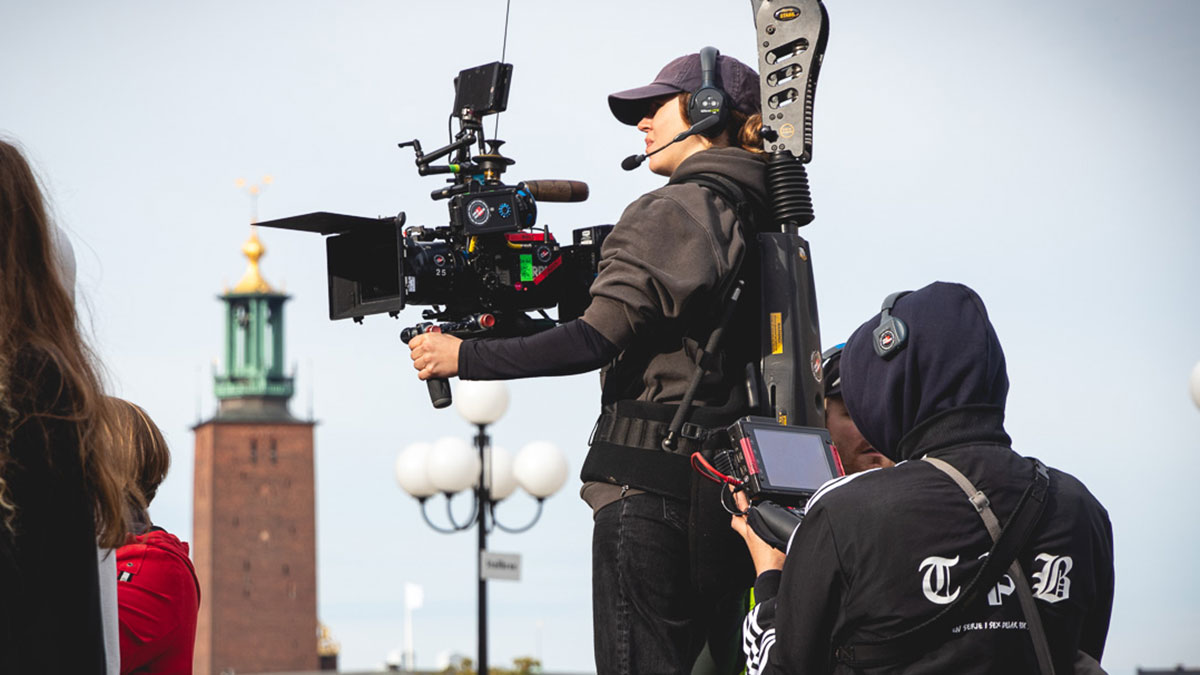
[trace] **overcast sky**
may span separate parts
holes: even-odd
[[[1116,532],[1117,596],[1105,663],[1113,673],[1132,673],[1136,666],[1200,665],[1200,584],[1195,573],[1200,541],[1193,487],[1200,470],[1200,413],[1187,397],[1188,372],[1199,359],[1199,165],[1200,5],[1188,0],[973,3],[859,0],[830,3],[831,35],[817,98],[814,159],[809,169],[818,219],[803,232],[812,244],[824,344],[840,342],[894,290],[920,287],[935,279],[965,282],[981,292],[1005,347],[1012,383],[1007,423],[1017,449],[1079,476],[1109,509]],[[79,293],[115,392],[144,406],[168,434],[174,466],[151,511],[156,522],[188,539],[191,531],[192,424],[214,411],[210,363],[221,355],[222,315],[217,293],[242,275],[251,202],[233,181],[275,176],[258,204],[262,220],[322,210],[370,216],[407,212],[410,223],[446,224],[445,204],[427,198],[441,180],[416,176],[411,154],[394,143],[419,137],[428,149],[444,142],[455,73],[501,57],[505,4],[499,0],[444,3],[291,0],[270,2],[0,2],[0,132],[22,143],[47,186],[58,221],[71,236],[79,261]],[[434,534],[391,477],[394,457],[408,443],[471,433],[454,411],[432,411],[397,333],[420,318],[418,309],[359,325],[327,321],[323,244],[315,235],[264,230],[263,275],[293,296],[287,310],[288,361],[299,368],[293,412],[317,416],[319,613],[343,647],[343,668],[376,667],[402,643],[404,582],[423,584],[427,604],[415,614],[419,665],[430,668],[441,653],[475,654],[474,536]],[[709,44],[751,63],[757,58],[750,2],[513,1],[507,58],[515,66],[510,102],[498,129],[515,164],[510,179],[571,178],[589,181],[593,198],[582,205],[541,205],[540,219],[565,241],[574,227],[615,221],[626,203],[663,182],[645,170],[623,173],[619,160],[643,148],[641,136],[608,115],[606,93],[647,83],[667,60]],[[491,662],[533,654],[553,670],[591,670],[590,511],[575,495],[587,437],[599,405],[595,375],[514,383],[510,413],[494,427],[496,443],[515,451],[532,440],[553,440],[568,454],[572,479],[528,534],[493,536],[491,549],[524,555],[523,580],[491,584]],[[532,512],[532,500],[518,495],[501,506],[501,518],[518,524]]]

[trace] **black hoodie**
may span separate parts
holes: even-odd
[[[875,354],[873,330],[881,323],[877,317],[866,322],[848,340],[842,356],[841,370],[844,404],[861,433],[875,448],[896,462],[912,457],[913,446],[902,442],[909,433],[949,411],[967,409],[1002,420],[1008,388],[1005,356],[980,297],[964,285],[936,282],[915,293],[905,295],[896,302],[891,313],[908,325],[908,339],[889,360]],[[1008,442],[1001,426],[997,425],[990,440]]]
[[[856,670],[835,661],[836,647],[881,641],[918,625],[952,602],[977,570],[992,541],[977,513],[953,480],[919,457],[934,455],[952,464],[986,494],[1001,523],[1006,522],[1033,475],[1031,463],[1013,452],[1002,422],[1008,385],[1003,353],[979,296],[961,284],[935,283],[899,299],[891,312],[907,324],[908,341],[890,360],[878,356],[872,344],[879,314],[863,324],[848,341],[841,362],[842,393],[849,412],[867,440],[886,455],[902,462],[893,468],[870,471],[831,481],[810,501],[805,522],[794,534],[783,572],[765,572],[755,585],[760,604],[745,621],[745,645],[751,673],[1036,673],[1032,643],[1010,578],[1005,577],[971,608],[938,646],[906,663]],[[1030,542],[1017,557],[1032,587],[1059,674],[1069,672],[1078,649],[1101,658],[1111,613],[1113,574],[1111,526],[1106,511],[1076,478],[1053,469],[1046,507]]]

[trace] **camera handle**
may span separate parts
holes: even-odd
[[[441,409],[449,406],[452,402],[452,394],[448,379],[444,378],[431,378],[426,381],[432,405],[436,409]],[[433,323],[427,322],[402,330],[401,339],[406,345],[415,336],[426,333],[442,333],[442,327]]]
[[[432,405],[436,409],[440,409],[448,407],[452,402],[452,395],[450,385],[448,379],[444,378],[432,378],[426,381],[428,390]]]

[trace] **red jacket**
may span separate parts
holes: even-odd
[[[200,594],[199,586],[192,563],[188,556],[188,545],[164,530],[155,529],[142,535],[131,535],[117,553],[118,595],[121,663],[121,673],[191,673]]]

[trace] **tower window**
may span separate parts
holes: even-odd
[[[257,464],[258,456],[257,441],[253,439],[250,442],[250,458],[252,463]]]
[[[283,564],[282,567],[282,574],[286,576],[290,574],[290,566],[287,564]]]
[[[269,442],[270,461],[272,464],[276,464],[278,460],[278,457],[276,440],[273,437]]]

